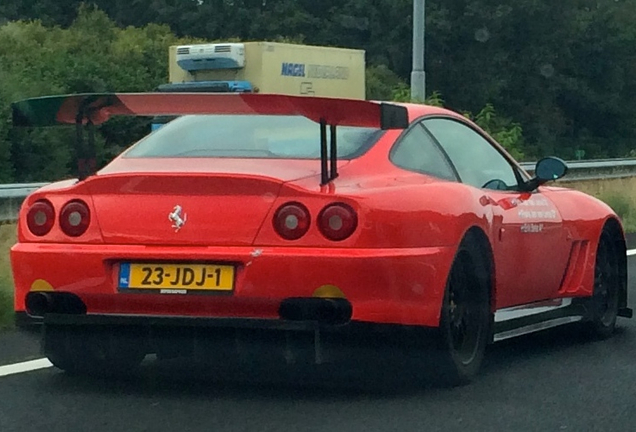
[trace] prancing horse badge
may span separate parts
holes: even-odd
[[[169,220],[173,223],[172,228],[175,228],[175,232],[178,232],[185,224],[187,220],[187,214],[183,213],[183,209],[180,205],[176,205],[173,210],[169,215]]]

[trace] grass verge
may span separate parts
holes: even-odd
[[[9,254],[9,250],[16,241],[16,229],[15,225],[2,225],[0,228],[0,329],[8,327],[12,325],[13,315],[13,282],[10,265]]]
[[[621,218],[626,232],[636,232],[636,213],[633,205],[628,198],[623,195],[615,194],[608,194],[606,195],[601,195],[599,198],[611,207],[617,214]]]
[[[636,233],[636,177],[625,177],[627,178],[606,179],[575,181],[566,181],[558,182],[557,185],[572,188],[594,196],[608,204],[617,214],[621,218],[625,231],[629,233]]]

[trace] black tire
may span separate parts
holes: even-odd
[[[135,372],[147,354],[143,343],[139,343],[139,338],[132,332],[123,331],[116,334],[108,331],[67,326],[52,326],[46,325],[43,334],[43,350],[44,354],[54,366],[70,374],[79,375],[110,376],[128,375]]]
[[[620,262],[617,252],[616,243],[610,231],[605,228],[600,238],[595,260],[595,269],[593,295],[589,300],[590,320],[587,324],[587,331],[593,338],[604,339],[611,337],[615,331],[616,323],[618,315],[621,285],[619,268]]]
[[[469,234],[459,247],[449,274],[442,307],[439,334],[440,349],[438,366],[441,370],[436,380],[445,385],[460,385],[468,383],[479,371],[488,344],[491,327],[490,290],[491,277],[489,261],[482,248],[478,247],[477,239]]]

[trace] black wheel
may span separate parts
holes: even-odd
[[[620,290],[619,259],[612,236],[607,230],[604,230],[599,241],[595,262],[594,290],[589,302],[590,305],[591,319],[587,327],[593,337],[604,339],[609,337],[614,333],[618,314]]]
[[[143,360],[146,354],[144,346],[133,332],[122,331],[115,334],[108,331],[62,326],[50,326],[46,325],[44,330],[43,341],[43,351],[45,355],[54,366],[70,374],[108,376],[129,374],[135,371]]]
[[[466,384],[479,371],[488,341],[491,320],[490,301],[490,272],[487,258],[471,236],[463,241],[458,250],[448,278],[441,314],[440,330],[440,361],[441,373],[437,379],[445,384],[454,385]]]

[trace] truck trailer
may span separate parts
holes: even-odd
[[[365,99],[365,52],[361,50],[269,42],[247,42],[243,43],[218,43],[172,46],[169,50],[169,83],[159,87],[159,92],[249,92],[271,94],[348,98],[353,99]]]

